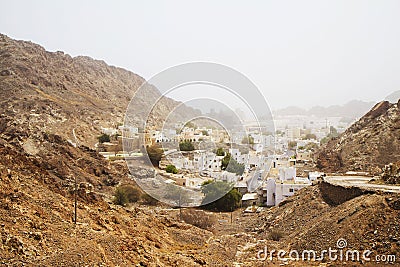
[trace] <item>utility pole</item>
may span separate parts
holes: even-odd
[[[77,176],[75,173],[74,178],[74,220],[75,226],[77,223]],[[78,148],[78,140],[75,133],[75,127],[72,131],[75,141],[75,147]],[[76,163],[77,159],[75,162]]]
[[[77,179],[76,175],[75,175],[74,196],[74,222],[76,226],[77,223]]]
[[[179,194],[179,220],[182,221],[182,215],[181,200],[181,191]]]

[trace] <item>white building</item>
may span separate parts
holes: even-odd
[[[231,157],[235,159],[238,163],[243,164],[247,164],[249,160],[249,154],[242,154],[239,149],[235,148],[236,149],[229,149],[229,153],[231,154]]]
[[[277,180],[273,178],[268,178],[266,182],[262,185],[262,196],[267,206],[276,206],[288,197],[292,196],[299,190],[307,186],[311,185],[309,179],[305,178],[296,178],[290,181],[285,181]]]
[[[194,155],[193,164],[195,170],[199,172],[204,171],[210,171],[214,172],[217,171],[221,171],[222,160],[225,156],[218,156],[214,153],[213,152],[201,151],[196,151]]]
[[[170,162],[170,164],[173,164],[178,169],[192,170],[194,169],[193,162],[188,159],[187,157],[181,156],[182,155],[176,156],[175,155],[173,156],[168,158],[168,159]]]
[[[104,134],[110,135],[110,136],[114,135],[118,133],[118,130],[114,128],[105,128],[101,127],[101,132]]]
[[[279,180],[282,182],[288,181],[292,181],[295,180],[296,176],[296,168],[294,167],[284,167],[279,169]]]
[[[221,171],[216,172],[214,171],[212,172],[210,172],[210,177],[216,180],[222,181],[230,183],[235,183],[239,180],[239,176],[234,173],[229,172],[225,171],[221,172]]]
[[[266,135],[268,136],[263,136],[263,140],[262,142],[264,146],[264,147],[269,148],[274,148],[275,146],[276,140],[275,142],[275,137],[272,135]]]
[[[300,138],[300,132],[301,134],[300,128],[289,128],[285,130],[286,137],[291,140],[295,140]]]
[[[308,178],[311,182],[314,181],[315,181],[320,177],[324,175],[325,174],[320,172],[314,171],[316,172],[309,172],[308,174]]]
[[[123,126],[119,126],[118,129],[121,133],[121,135],[125,138],[132,138],[138,135],[138,129],[137,127],[127,126],[121,125]]]

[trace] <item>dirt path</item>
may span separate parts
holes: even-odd
[[[379,184],[375,184],[369,183],[373,178],[369,177],[359,176],[332,176],[330,177],[325,177],[324,180],[329,183],[336,185],[347,186],[351,186],[358,187],[362,189],[375,190],[384,191],[382,192],[400,193],[400,186],[393,185]]]

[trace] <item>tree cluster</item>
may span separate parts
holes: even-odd
[[[103,134],[99,136],[97,137],[99,138],[97,138],[100,144],[101,143],[110,142],[110,136],[107,134]]]
[[[207,181],[203,183],[201,190],[205,196],[202,202],[203,208],[208,210],[219,211],[232,211],[240,207],[240,204],[242,196],[236,189],[232,189],[232,184],[221,181]]]
[[[179,146],[180,151],[193,151],[195,149],[193,143],[189,141],[183,141],[185,142],[181,142],[180,141]]]
[[[231,155],[230,153],[226,153],[225,157],[222,160],[221,169],[229,172],[234,173],[238,175],[242,175],[244,171],[246,165],[238,163]]]

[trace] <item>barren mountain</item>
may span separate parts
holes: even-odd
[[[107,65],[104,61],[92,59],[84,56],[72,57],[62,52],[48,52],[42,47],[31,42],[14,40],[0,33],[0,92],[2,96],[0,104],[3,114],[13,118],[14,122],[27,128],[45,131],[56,134],[68,139],[72,139],[72,129],[76,128],[76,134],[81,143],[89,146],[93,145],[101,127],[110,127],[122,122],[128,104],[135,92],[145,81],[142,77],[124,69]],[[143,121],[146,114],[140,114],[141,107],[152,105],[161,94],[156,88],[149,85],[147,95],[134,98],[134,105],[137,109],[136,121]],[[179,103],[171,99],[164,98],[156,107],[152,118],[158,118],[170,111]],[[195,114],[194,109],[186,108],[180,119]]]
[[[396,162],[400,160],[400,99],[398,103],[392,104],[387,101],[380,102],[373,107],[370,111],[338,137],[331,140],[319,150],[317,157],[317,166],[326,172],[365,171],[374,174],[378,174],[385,165],[392,162]]]
[[[358,100],[352,100],[347,103],[342,105],[322,106],[314,106],[307,110],[299,107],[293,106],[281,109],[274,112],[276,115],[280,115],[284,116],[293,115],[314,116],[323,118],[328,117],[341,117],[351,119],[359,118],[373,106],[374,102],[366,102]]]

